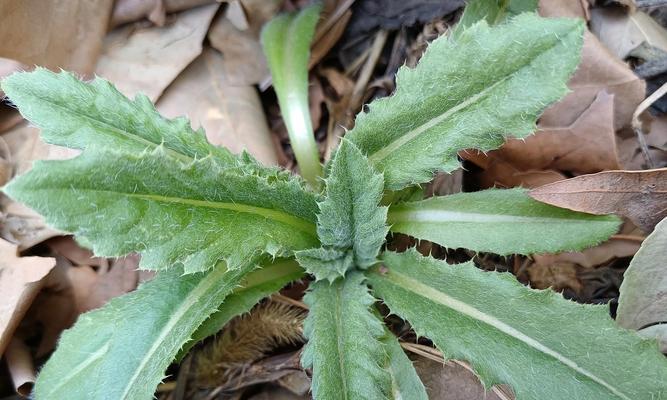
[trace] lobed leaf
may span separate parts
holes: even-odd
[[[490,25],[495,25],[504,21],[508,18],[526,12],[535,12],[538,7],[538,0],[469,0],[465,8],[464,12],[451,34],[452,38],[456,39],[464,30],[480,20],[484,20]]]
[[[572,251],[595,245],[607,239],[616,232],[621,222],[619,218],[612,216],[599,216],[577,212],[546,205],[532,199],[524,189],[490,190],[436,197],[420,201],[399,204],[391,207],[388,216],[391,231],[407,234],[420,239],[425,239],[449,248],[464,248],[476,251],[492,252],[501,255]]]
[[[448,359],[468,360],[486,387],[496,384],[510,384],[518,399],[620,399],[627,400],[658,399],[667,395],[667,359],[658,352],[656,341],[642,339],[635,333],[618,327],[610,317],[607,306],[577,304],[550,290],[536,291],[522,285],[511,274],[480,271],[471,263],[455,265],[422,256],[413,250],[401,254],[388,252],[384,256],[385,268],[375,268],[367,274],[374,293],[382,298],[392,311],[408,321],[419,335],[429,337]]]
[[[386,224],[387,207],[379,207],[384,185],[382,175],[375,171],[361,152],[349,141],[343,140],[331,164],[326,183],[326,199],[319,204],[317,232],[323,247],[297,252],[297,258],[303,267],[320,279],[328,279],[332,281],[354,266],[365,269],[376,263],[378,254],[388,231]]]
[[[313,367],[312,390],[314,399],[384,399],[388,397],[391,386],[391,376],[384,366],[387,354],[381,339],[385,333],[383,324],[370,310],[374,303],[374,298],[368,293],[368,289],[364,283],[364,276],[359,272],[351,272],[343,279],[339,279],[331,284],[325,281],[314,282],[303,300],[310,306],[309,314],[304,324],[304,334],[308,340],[302,355],[302,363],[305,368]]]
[[[314,195],[303,190],[298,182],[244,173],[234,169],[223,169],[211,156],[183,165],[167,157],[162,146],[154,150],[133,154],[113,149],[89,149],[72,160],[36,162],[32,170],[12,181],[4,190],[11,197],[26,204],[45,216],[47,222],[59,229],[74,233],[81,242],[100,256],[119,256],[135,251],[142,253],[141,267],[152,269],[162,269],[181,264],[186,273],[207,270],[223,259],[231,270],[264,253],[280,256],[295,250],[312,247],[318,243],[315,233],[317,203]]]
[[[548,105],[561,98],[567,91],[566,83],[578,64],[583,38],[584,23],[569,19],[545,19],[533,14],[520,14],[505,24],[491,28],[483,20],[461,33],[457,40],[437,39],[430,44],[416,68],[401,68],[397,73],[395,95],[375,101],[369,105],[369,111],[358,115],[354,128],[345,136],[370,158],[372,165],[384,174],[386,188],[396,190],[412,184],[429,181],[434,171],[440,170],[448,172],[458,168],[457,151],[474,148],[486,151],[499,147],[509,135],[522,138],[535,131],[535,120]]]
[[[112,300],[102,308],[81,315],[75,326],[63,333],[56,351],[42,369],[36,383],[34,395],[37,400],[63,399],[136,400],[153,398],[154,390],[163,377],[166,369],[183,344],[187,342],[200,324],[211,314],[216,311],[225,298],[255,266],[250,264],[235,270],[227,270],[223,264],[205,273],[183,275],[182,269],[176,268],[158,273],[157,277],[139,287],[136,291]]]

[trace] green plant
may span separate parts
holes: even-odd
[[[248,153],[237,155],[211,145],[183,119],[164,120],[143,95],[129,101],[101,78],[85,84],[66,72],[55,74],[43,69],[12,75],[1,86],[25,117],[42,129],[42,138],[51,143],[84,150],[77,158],[61,161],[43,161],[5,187],[5,193],[41,212],[52,226],[74,233],[80,242],[102,256],[118,256],[134,251],[142,253],[141,267],[158,270],[156,278],[102,308],[82,315],[74,328],[65,332],[55,353],[40,372],[35,389],[36,399],[150,399],[167,366],[198,341],[218,331],[225,323],[293,280],[313,276],[305,301],[311,307],[303,329],[308,340],[302,362],[313,370],[313,396],[318,399],[349,398],[426,399],[426,392],[395,336],[387,329],[375,304],[379,299],[442,350],[446,358],[468,360],[485,385],[508,383],[518,399],[657,399],[667,396],[667,363],[654,342],[615,325],[606,306],[576,304],[551,291],[536,291],[519,284],[511,274],[481,271],[470,262],[456,266],[411,252],[382,251],[388,231],[400,232],[446,246],[508,254],[575,250],[598,243],[614,233],[620,222],[616,217],[588,215],[544,205],[530,199],[522,189],[492,190],[385,205],[395,192],[430,180],[434,172],[458,169],[457,152],[471,147],[485,151],[498,147],[508,135],[524,138],[535,130],[535,121],[544,108],[567,92],[565,84],[578,63],[584,27],[580,21],[542,18],[525,12],[493,28],[480,21],[452,37],[434,40],[415,69],[402,68],[397,75],[397,93],[369,104],[369,111],[360,114],[326,169],[323,192],[315,191],[295,175],[259,165]]]

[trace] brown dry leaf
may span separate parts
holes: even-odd
[[[54,258],[38,257],[18,257],[16,246],[0,238],[0,292],[2,296],[0,304],[0,355],[4,352],[15,329],[32,303],[42,284],[42,280],[55,266]]]
[[[78,245],[72,236],[59,236],[49,240],[45,243],[51,251],[66,258],[75,265],[83,265],[100,267],[101,266],[108,266],[107,260],[103,258],[95,257],[91,251]]]
[[[416,357],[413,364],[427,391],[429,398],[441,400],[459,400],[463,399],[476,400],[499,400],[500,398],[492,391],[486,392],[483,386],[473,372],[456,363],[450,362],[444,363],[421,357]]]
[[[236,153],[245,148],[263,163],[271,165],[277,163],[276,154],[258,94],[254,86],[233,86],[226,79],[223,57],[213,49],[207,48],[202,53],[172,84],[157,104],[158,111],[168,117],[187,115],[195,129],[201,126],[206,132],[207,137],[212,144],[225,146]]]
[[[545,267],[556,264],[567,263],[580,265],[585,268],[592,268],[606,263],[617,258],[621,258],[632,257],[638,250],[641,244],[641,240],[637,240],[637,238],[629,238],[619,235],[619,237],[613,237],[609,240],[597,246],[578,252],[570,252],[555,254],[539,254],[533,255],[535,265]]]
[[[556,1],[550,0],[539,0],[539,8],[540,14],[544,16],[555,17],[578,18],[583,18],[587,20],[590,18],[589,11],[589,2],[586,0],[560,0]]]
[[[77,304],[77,311],[81,313],[97,308],[101,307],[113,298],[123,295],[137,288],[139,281],[139,273],[138,269],[139,255],[129,255],[115,260],[114,260],[109,270],[105,272],[98,271],[98,276],[95,282],[92,286],[87,296],[79,300]]]
[[[572,290],[575,293],[580,292],[583,286],[577,275],[577,268],[575,264],[568,262],[563,262],[559,261],[554,263],[542,264],[535,263],[527,269],[531,287],[538,289],[544,289],[551,288],[556,291],[560,292],[566,289]]]
[[[655,167],[660,168],[667,166],[667,116],[662,116],[655,118],[651,118],[650,125],[648,132],[644,132],[644,137],[648,150],[649,155]],[[625,139],[619,139],[618,149],[620,161],[624,169],[629,170],[638,170],[650,168],[645,157],[640,148],[639,142],[635,134]]]
[[[24,398],[28,398],[33,388],[36,377],[36,373],[30,349],[23,340],[17,337],[13,337],[10,342],[4,355],[14,388],[17,394]]]
[[[591,30],[610,51],[620,59],[626,59],[634,49],[644,43],[667,52],[667,30],[647,14],[640,11],[632,13],[628,13],[621,9],[610,7],[608,8],[594,8],[591,12]]]
[[[198,6],[215,2],[215,0],[116,0],[114,6],[111,18],[110,25],[112,27],[146,18],[156,25],[160,26],[164,25],[166,18],[166,14],[183,11]]]
[[[27,65],[39,65],[52,69],[61,68],[88,75],[93,72],[106,31],[114,0],[81,0],[59,1],[24,0],[20,1],[0,1],[0,13],[2,20],[0,27],[0,56],[10,58]]]
[[[134,24],[118,28],[108,34],[104,42],[104,48],[96,70],[97,75],[107,79],[115,84],[117,88],[127,96],[133,96],[140,92],[146,94],[152,101],[156,101],[169,84],[178,76],[185,67],[201,53],[203,41],[211,21],[219,6],[218,3],[199,7],[174,15],[172,21],[163,27],[142,28]]]
[[[614,96],[602,91],[597,96],[593,103],[570,125],[549,126],[544,123],[540,123],[539,131],[534,135],[523,140],[515,139],[510,139],[497,151],[492,152],[493,157],[504,160],[521,171],[549,169],[553,170],[568,171],[580,174],[620,168],[618,160],[613,122],[614,110]]]
[[[667,216],[667,168],[639,171],[610,171],[581,176],[550,184],[531,190],[528,195],[539,201],[559,207],[595,214],[618,214],[629,218],[633,223],[646,232],[650,232],[657,223]]]

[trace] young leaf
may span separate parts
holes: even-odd
[[[533,12],[537,10],[538,4],[538,0],[469,0],[458,23],[452,32],[451,37],[456,38],[467,28],[480,20],[484,20],[490,25],[495,25],[502,22],[508,18],[524,12]]]
[[[304,334],[308,340],[302,355],[302,363],[305,368],[313,367],[312,391],[314,399],[338,399],[342,398],[387,399],[391,385],[391,376],[384,366],[388,354],[380,340],[385,333],[383,324],[371,311],[374,301],[364,283],[364,276],[359,272],[351,272],[343,279],[339,279],[331,284],[325,281],[314,282],[303,300],[311,307],[304,325]]]
[[[254,266],[250,264],[236,270],[227,270],[223,264],[205,273],[183,275],[182,269],[176,268],[159,273],[156,278],[129,294],[114,299],[102,308],[82,315],[74,327],[63,333],[57,350],[42,369],[35,386],[35,396],[36,400],[59,399],[93,399],[130,400],[151,399],[158,383],[163,379],[165,371],[181,347],[204,320],[218,308],[225,298]]]
[[[548,105],[562,97],[567,91],[566,82],[578,64],[583,35],[584,25],[581,21],[566,19],[545,19],[533,14],[521,14],[505,24],[490,29],[484,20],[464,31],[457,40],[437,39],[430,44],[416,69],[401,68],[396,76],[397,87],[394,95],[375,101],[369,105],[369,111],[358,115],[355,126],[346,136],[366,155],[377,170],[384,172],[386,188],[397,190],[411,184],[429,181],[436,170],[451,171],[458,167],[457,152],[464,149],[474,148],[486,151],[499,147],[507,136],[525,137],[535,130],[535,120]]]
[[[625,272],[621,286],[617,314],[617,321],[621,326],[632,329],[640,329],[658,325],[662,325],[662,331],[667,321],[667,261],[665,257],[667,249],[667,219],[664,219],[644,241]]]
[[[309,250],[297,253],[297,257],[303,267],[320,279],[328,279],[332,281],[338,276],[344,275],[345,271],[354,266],[365,269],[373,265],[388,231],[386,224],[387,207],[379,207],[384,184],[382,176],[373,169],[364,155],[349,141],[343,140],[332,162],[328,178],[326,180],[326,199],[319,204],[317,232],[323,248]],[[345,253],[351,250],[352,258]]]
[[[210,156],[183,166],[166,156],[164,147],[138,154],[130,154],[123,151],[91,148],[72,160],[36,162],[32,170],[14,180],[4,189],[11,197],[28,205],[46,217],[47,222],[60,229],[73,233],[99,256],[118,256],[135,251],[142,253],[141,267],[151,269],[164,269],[174,265],[183,265],[186,273],[206,270],[224,259],[231,270],[264,253],[279,255],[318,244],[314,224],[317,206],[314,195],[303,190],[297,182],[241,173],[234,169],[222,169]]]
[[[577,304],[550,290],[536,291],[523,286],[511,274],[481,271],[471,264],[455,265],[422,256],[413,250],[400,254],[388,252],[384,255],[385,268],[375,268],[367,273],[374,292],[382,298],[393,312],[409,321],[418,335],[430,338],[447,358],[469,361],[486,387],[496,384],[510,384],[518,399],[619,399],[628,400],[657,399],[667,395],[667,360],[657,350],[656,342],[641,339],[636,333],[618,327],[609,315],[607,306]]]
[[[401,347],[397,338],[385,328],[385,335],[380,339],[388,353],[387,367],[385,367],[391,375],[392,383],[392,395],[390,398],[398,400],[404,399],[407,400],[428,400],[428,396],[426,390],[410,360]]]
[[[297,14],[283,14],[270,21],[263,29],[261,35],[261,41],[271,72],[273,84],[290,138],[291,145],[294,151],[302,176],[315,188],[319,187],[318,178],[323,174],[319,158],[319,152],[314,136],[308,102],[308,61],[310,54],[310,46],[321,9],[319,3],[306,8]]]
[[[597,216],[568,210],[542,204],[530,198],[524,189],[513,189],[505,190],[491,189],[483,191],[430,198],[426,200],[400,204],[390,208],[388,219],[392,231],[407,234],[420,239],[425,239],[450,248],[464,248],[476,251],[492,252],[500,255],[551,252],[572,251],[595,245],[607,239],[617,231],[621,222],[616,216]]]
[[[176,360],[180,361],[194,345],[208,337],[213,335],[220,331],[226,323],[236,316],[248,312],[262,299],[278,291],[290,282],[300,279],[304,274],[304,270],[293,260],[286,259],[265,265],[247,275],[240,284],[238,288],[225,299],[221,309],[212,314],[193,334],[191,340],[180,350]]]
[[[187,119],[179,118],[168,120],[159,115],[148,98],[140,93],[132,102],[105,80],[97,77],[89,83],[84,83],[72,74],[67,72],[54,73],[44,68],[37,68],[32,72],[16,73],[4,79],[1,85],[3,91],[18,108],[23,116],[41,129],[41,136],[46,142],[71,148],[82,149],[92,146],[125,150],[136,153],[163,146],[165,155],[185,163],[210,156],[225,167],[247,166],[257,169],[262,169],[247,153],[240,157],[235,156],[228,149],[213,146],[207,142],[203,131],[193,131]]]

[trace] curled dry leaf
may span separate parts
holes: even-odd
[[[594,8],[591,12],[591,29],[608,49],[620,59],[625,59],[629,56],[631,52],[643,43],[667,51],[667,31],[657,22],[647,14],[641,11],[629,13],[617,8],[610,7],[608,8]]]
[[[667,345],[667,294],[667,261],[665,257],[665,252],[667,248],[667,218],[656,225],[654,232],[648,236],[626,270],[620,289],[619,305],[617,312],[617,322],[622,326],[630,329],[647,330],[644,334],[660,338],[664,345]]]
[[[122,24],[135,21],[146,18],[156,25],[160,26],[164,25],[166,18],[166,14],[176,12],[183,11],[201,5],[215,2],[215,0],[116,0],[114,5],[110,23],[111,28]]]
[[[0,291],[2,295],[0,301],[0,354],[3,353],[10,340],[17,325],[30,306],[41,286],[41,281],[55,265],[55,260],[51,258],[39,257],[18,257],[16,246],[0,238]]]
[[[218,3],[199,7],[177,14],[173,22],[162,27],[141,28],[131,25],[118,28],[108,34],[104,42],[104,48],[96,70],[96,74],[109,80],[124,94],[131,97],[140,92],[144,93],[154,102],[171,82],[178,76],[185,67],[201,53],[202,46],[209,24],[218,8]]]
[[[559,207],[595,214],[617,214],[627,217],[636,225],[646,232],[650,232],[657,223],[667,216],[667,168],[639,171],[610,171],[581,176],[545,185],[531,190],[528,194],[536,200]]]

